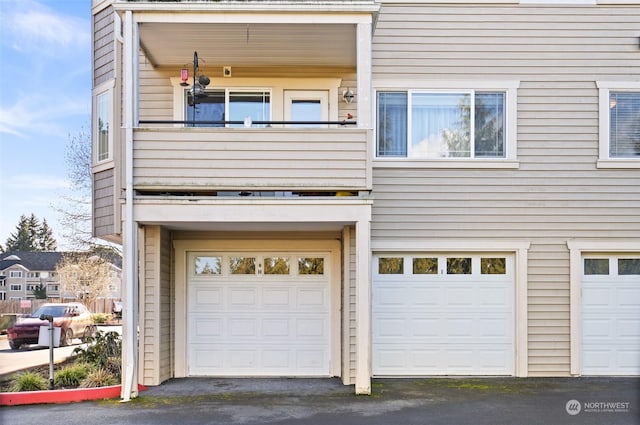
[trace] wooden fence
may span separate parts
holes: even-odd
[[[40,299],[20,300],[8,300],[0,301],[0,314],[19,314],[17,315],[29,314],[33,312],[40,306],[45,303],[50,303],[83,302],[80,300],[53,298],[49,298],[45,300]],[[104,313],[111,314],[114,299],[98,299],[90,303],[84,303],[91,313]],[[30,301],[30,306],[26,306],[25,301]]]

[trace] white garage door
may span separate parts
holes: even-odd
[[[315,253],[193,253],[189,255],[190,273],[188,285],[188,318],[187,325],[188,371],[190,375],[227,376],[328,376],[330,360],[330,279],[328,255]]]
[[[640,257],[606,257],[590,256],[583,259],[582,298],[582,362],[584,375],[640,375]]]
[[[373,317],[373,372],[376,376],[429,375],[457,374],[472,375],[514,375],[514,288],[512,256],[500,254],[476,255],[389,254],[374,256]]]

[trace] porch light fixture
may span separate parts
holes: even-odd
[[[181,70],[181,81],[180,85],[184,87],[188,86],[189,85],[187,81],[188,79],[188,70],[185,64]]]
[[[346,102],[344,103],[350,104],[352,103],[355,97],[354,93],[349,87],[347,90],[343,92],[343,100]]]
[[[206,87],[210,84],[210,78],[203,74],[201,74],[196,78],[198,72],[199,64],[198,56],[196,51],[194,51],[193,66],[193,81],[192,88],[188,92],[187,97],[188,105],[194,107],[194,112],[193,116],[195,119],[195,105],[199,103],[199,99],[206,97],[205,91]],[[184,77],[184,72],[186,71],[186,67],[182,69],[181,77],[183,82],[186,83],[186,79]],[[181,83],[181,85],[187,85],[185,84]]]

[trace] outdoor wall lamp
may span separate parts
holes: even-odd
[[[206,97],[205,90],[210,83],[210,78],[203,74],[196,77],[198,72],[199,64],[198,56],[196,51],[194,51],[193,66],[193,83],[191,89],[188,91],[187,96],[188,105],[195,107],[199,99]],[[181,71],[181,78],[182,82],[180,84],[183,86],[188,86],[187,79],[188,81],[188,71],[186,67],[183,67]],[[195,109],[193,115],[195,118]]]
[[[353,91],[349,88],[347,90],[343,92],[343,101],[344,99],[345,103],[350,104],[352,103],[355,97],[355,95]]]

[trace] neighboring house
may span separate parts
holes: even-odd
[[[93,1],[94,232],[97,237],[124,244],[125,312],[124,399],[135,394],[135,382],[153,386],[176,376],[338,376],[358,393],[370,393],[370,377],[452,375],[563,376],[640,374],[640,63],[640,4],[630,1],[504,2],[354,1]]]
[[[0,253],[0,300],[23,300],[36,298],[33,291],[42,284],[46,286],[47,298],[75,298],[75,295],[64,292],[61,286],[59,276],[56,270],[58,265],[63,260],[64,252],[41,252],[17,251],[15,252]],[[110,262],[112,270],[112,280],[109,285],[108,292],[105,298],[121,299],[122,266],[120,257],[113,257],[113,261]]]

